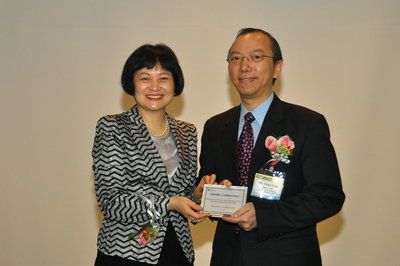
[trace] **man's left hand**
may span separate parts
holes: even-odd
[[[254,206],[252,202],[249,202],[245,204],[245,205],[230,216],[224,216],[221,218],[225,221],[236,224],[240,227],[247,231],[250,231],[256,228],[257,226],[256,214]]]

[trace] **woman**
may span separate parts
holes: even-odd
[[[135,99],[136,105],[124,113],[102,117],[97,124],[93,150],[93,167],[95,175],[95,186],[96,194],[104,219],[98,237],[98,250],[95,266],[110,265],[193,265],[194,251],[187,219],[201,221],[208,215],[199,213],[203,208],[192,201],[197,168],[197,133],[194,125],[170,117],[165,111],[172,98],[182,93],[184,85],[184,78],[178,61],[173,51],[164,44],[157,45],[144,45],[135,50],[125,63],[121,79],[123,89]]]

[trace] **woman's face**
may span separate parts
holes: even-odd
[[[149,111],[164,111],[168,105],[172,100],[174,96],[174,82],[172,74],[168,71],[162,68],[158,62],[154,68],[150,69],[144,68],[137,70],[134,74],[133,80],[135,89],[134,98],[137,104],[141,109]]]

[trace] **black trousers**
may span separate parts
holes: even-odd
[[[235,231],[231,238],[225,240],[224,247],[219,247],[213,246],[213,252],[211,258],[210,266],[244,266],[243,258],[243,254],[240,234],[240,230],[236,225]],[[222,252],[224,255],[220,256]]]
[[[161,266],[193,266],[193,263],[189,263],[181,247],[178,239],[174,230],[173,226],[169,223],[167,229],[159,261],[156,265]],[[97,266],[155,266],[152,264],[144,263],[115,256],[110,256],[105,254],[98,250],[96,260],[94,265]]]

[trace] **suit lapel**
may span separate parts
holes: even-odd
[[[165,165],[155,145],[148,132],[144,122],[138,110],[136,105],[128,111],[129,117],[132,123],[131,126],[131,133],[135,136],[133,139],[137,148],[142,156],[144,161],[151,167],[162,167],[161,171],[162,175],[155,177],[160,180],[160,187],[164,187],[166,184],[169,188],[169,183]]]
[[[238,172],[237,147],[238,130],[240,111],[240,106],[233,109],[232,115],[227,119],[221,127],[220,137],[222,138],[221,145],[222,145],[221,150],[223,153],[224,165],[226,165],[226,169],[231,169],[234,171],[226,174],[229,176],[220,177],[222,182],[222,179],[230,179],[234,185],[239,185]]]
[[[282,103],[280,99],[275,95],[270,107],[265,117],[262,125],[252,154],[252,158],[250,166],[249,175],[249,188],[248,193],[250,193],[253,185],[254,177],[256,173],[267,161],[271,159],[270,153],[265,144],[265,140],[269,135],[277,137],[277,134],[279,134],[280,123],[284,117],[282,107]]]

